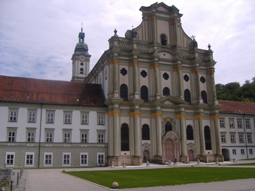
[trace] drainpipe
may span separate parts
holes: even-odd
[[[41,142],[41,134],[42,120],[42,108],[43,104],[41,102],[41,107],[40,120],[39,135],[39,141],[38,156],[38,168],[40,168],[40,156]]]

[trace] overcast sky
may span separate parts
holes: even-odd
[[[88,45],[90,54],[92,55],[90,69],[92,69],[104,51],[108,49],[108,40],[113,34],[115,27],[118,32],[118,36],[124,37],[126,30],[130,29],[139,25],[142,20],[142,15],[139,10],[141,6],[149,6],[157,1],[153,0],[95,0],[91,1],[85,0],[0,0],[0,75],[14,76],[69,81],[71,78],[71,57],[77,44],[82,21],[85,34],[85,41]],[[187,35],[195,35],[198,43],[198,48],[204,49],[208,49],[208,44],[211,43],[211,48],[214,52],[214,58],[217,62],[215,75],[216,83],[220,83],[225,84],[231,82],[238,82],[242,84],[247,80],[251,80],[255,75],[255,0],[168,0],[163,2],[169,6],[175,5],[183,15],[181,22],[183,28]]]

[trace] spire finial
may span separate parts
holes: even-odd
[[[208,49],[211,50],[211,46],[212,45],[208,44]]]
[[[81,32],[83,32],[83,21],[81,24]]]
[[[114,33],[116,36],[117,34],[117,30],[115,28]]]

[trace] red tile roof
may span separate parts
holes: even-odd
[[[72,105],[93,106],[104,106],[104,96],[100,85],[94,84],[87,84],[80,82],[73,82],[61,81],[47,80],[27,78],[18,77],[0,76],[0,102],[18,102],[33,103],[56,104]]]
[[[255,103],[253,102],[244,102],[232,101],[218,100],[219,104],[224,106],[218,111],[222,112],[239,113],[255,114]]]

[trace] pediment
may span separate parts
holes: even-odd
[[[182,104],[189,105],[189,103],[180,98],[176,97],[173,97],[169,95],[170,96],[167,96],[156,101],[156,103],[161,103],[167,105],[178,105]]]

